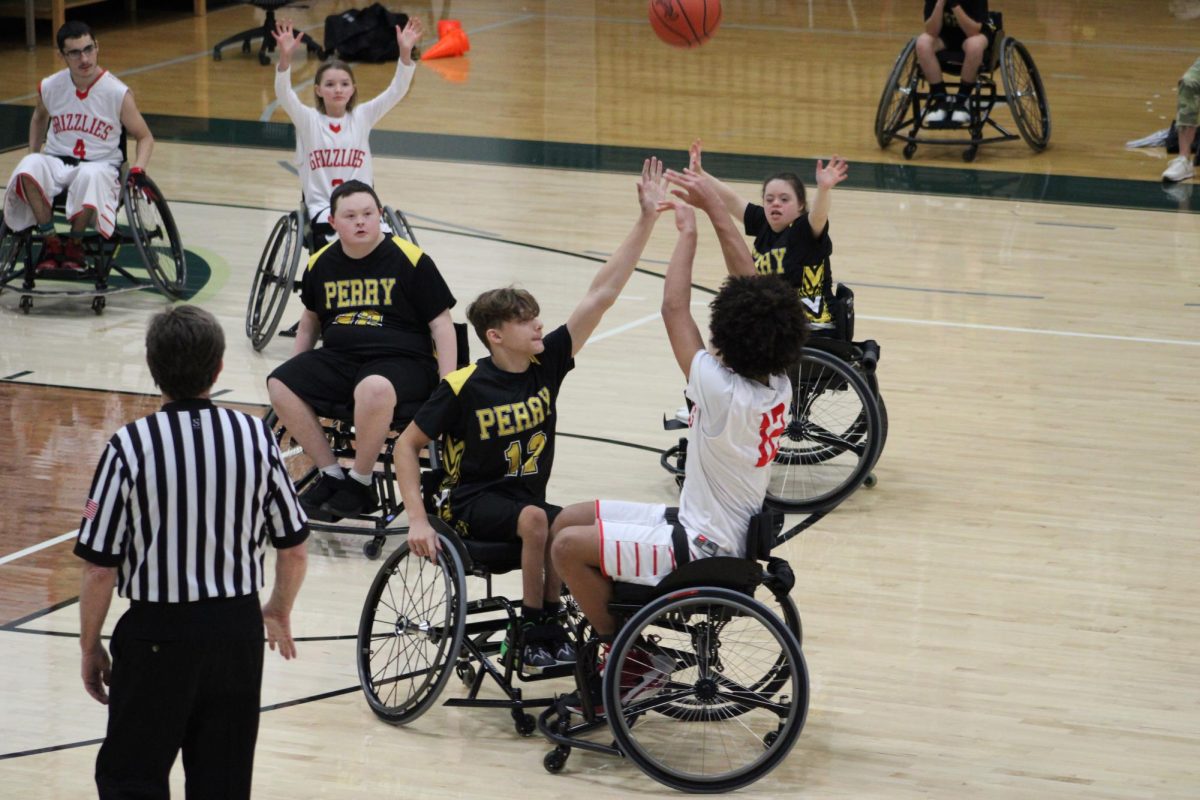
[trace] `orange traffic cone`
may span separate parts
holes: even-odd
[[[447,34],[438,40],[435,44],[422,54],[422,60],[429,60],[441,58],[460,56],[469,51],[469,43],[466,33],[460,29],[449,29]]]
[[[444,38],[449,30],[456,29],[461,29],[461,21],[454,19],[444,19],[437,22],[437,31],[439,39]]]

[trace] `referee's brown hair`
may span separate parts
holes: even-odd
[[[146,340],[147,363],[155,383],[163,393],[173,399],[186,399],[199,397],[213,385],[221,368],[225,345],[223,330],[214,315],[198,306],[181,305],[162,312],[153,317],[147,329]]]

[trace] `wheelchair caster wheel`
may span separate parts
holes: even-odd
[[[532,715],[520,712],[514,712],[514,725],[516,730],[519,735],[527,737],[533,734],[536,730],[536,721]]]
[[[560,747],[547,753],[543,760],[543,765],[547,772],[554,774],[561,772],[564,767],[570,751],[564,747]]]
[[[978,148],[973,146],[966,149],[962,154],[963,162],[970,163],[974,161],[977,155]]]
[[[106,298],[102,296],[94,297],[91,304],[92,310],[98,315],[102,313],[106,303]]]
[[[458,663],[455,669],[457,677],[467,686],[473,685],[476,675],[475,669],[469,664],[463,663]]]
[[[33,305],[33,299],[30,295],[25,295],[20,298],[19,305],[19,309],[23,312],[27,314],[29,313]]]
[[[778,733],[775,731],[769,731],[763,738],[763,742],[765,747],[770,748],[775,742],[778,738]]]
[[[251,47],[249,39],[245,39],[242,43],[242,53],[247,54],[251,52]]]
[[[375,537],[363,544],[362,550],[365,557],[369,560],[377,560],[381,554],[383,541],[380,537]]]
[[[876,486],[878,481],[874,473],[869,473],[863,482],[864,487],[870,489]]]
[[[903,151],[903,155],[906,160],[911,160],[916,151],[917,147],[918,146],[914,143],[909,142],[904,148]]]

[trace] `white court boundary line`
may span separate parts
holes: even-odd
[[[1138,343],[1192,346],[1200,346],[1200,340],[1183,340],[1128,336],[1019,327],[969,323],[959,323],[934,320],[926,320],[860,315],[856,318],[865,320],[940,327],[1009,332],[1104,340],[1111,340]]]
[[[76,529],[56,537],[44,541],[3,557],[0,557],[0,566],[73,538],[77,536],[79,531]]]

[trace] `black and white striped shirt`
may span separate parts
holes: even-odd
[[[253,594],[263,587],[265,546],[268,541],[278,549],[299,545],[307,539],[307,522],[271,431],[264,421],[230,409],[217,407],[204,398],[167,403],[160,411],[123,427],[111,438],[96,470],[74,552],[94,564],[118,568],[118,594],[137,601],[180,603]]]

